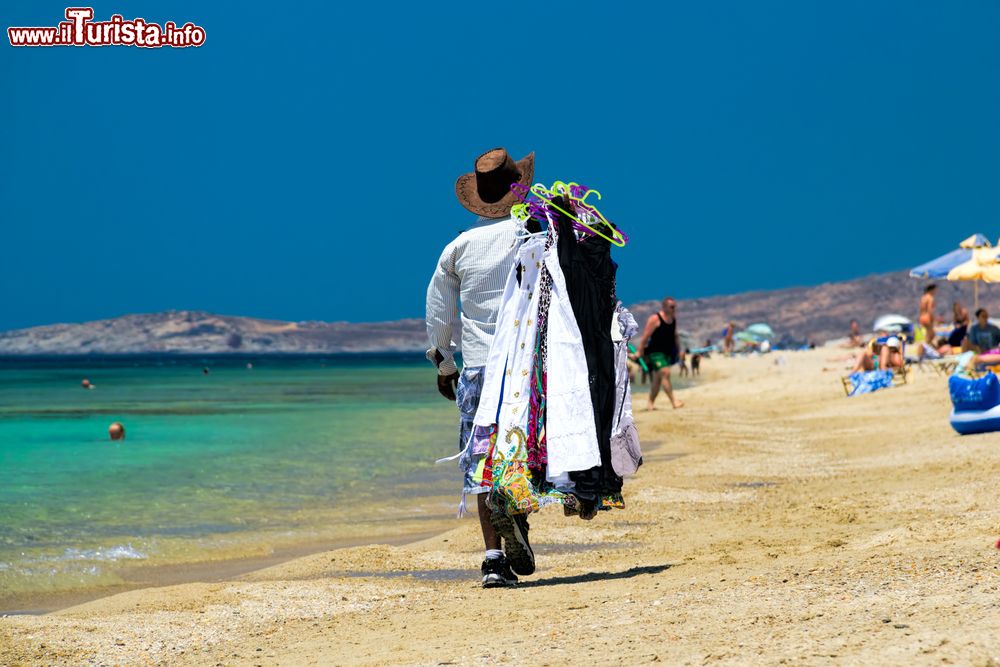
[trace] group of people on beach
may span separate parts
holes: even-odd
[[[937,286],[933,283],[926,286],[920,302],[919,326],[915,332],[915,339],[921,343],[917,356],[932,355],[945,355],[971,351],[980,356],[987,355],[996,356],[1000,341],[1000,328],[990,322],[988,309],[979,307],[974,313],[975,323],[971,319],[968,311],[957,299],[952,305],[952,329],[945,335],[935,336],[935,325],[945,324],[947,320],[943,317],[936,314],[935,298]]]
[[[539,229],[535,219],[515,210],[518,189],[532,188],[534,153],[516,161],[501,147],[477,157],[473,171],[457,178],[455,193],[462,206],[479,217],[474,226],[449,243],[441,254],[427,291],[426,322],[430,346],[426,354],[437,370],[437,392],[459,407],[460,466],[464,476],[462,509],[467,495],[475,496],[485,551],[481,570],[483,587],[509,586],[535,569],[526,514],[550,499],[562,503],[567,514],[590,520],[600,510],[625,507],[620,492],[622,474],[631,474],[642,462],[632,418],[626,361],[628,338],[639,330],[634,320],[619,302],[613,313],[614,271],[608,244],[586,235],[560,215],[548,218],[548,232]],[[683,355],[676,319],[677,301],[668,296],[644,324],[636,352],[653,374],[647,409],[652,409],[661,390],[676,409],[684,405],[674,394],[670,374]],[[571,381],[580,374],[593,405],[585,405],[589,419],[562,419],[578,431],[593,420],[599,454],[596,467],[564,466],[568,474],[554,474],[552,468],[553,445],[562,412],[579,410],[581,403],[553,390],[553,383]],[[591,210],[569,192],[558,202],[582,216]],[[573,349],[586,363],[580,371],[564,371],[566,350]],[[462,369],[458,368],[452,334],[461,323]],[[554,334],[548,327],[563,327],[570,302],[576,319]],[[521,494],[502,497],[495,488],[507,484]],[[613,235],[618,231],[601,217],[605,231]],[[497,329],[498,318],[503,324],[503,337]],[[550,445],[546,461],[545,438]],[[520,475],[535,482],[526,485]]]
[[[913,328],[912,340],[915,350],[912,356],[918,361],[969,352],[973,352],[972,363],[990,365],[1000,363],[1000,328],[990,322],[989,313],[986,308],[978,308],[974,314],[975,320],[974,324],[968,310],[957,300],[953,302],[951,328],[941,335],[937,335],[936,326],[947,324],[946,318],[937,314],[936,307],[937,285],[932,283],[925,286],[919,302],[919,313],[917,323]],[[864,340],[857,320],[852,318],[846,346],[861,349],[856,353],[853,371],[892,370],[902,369],[906,362],[903,351],[906,340],[903,333],[880,332],[870,340]]]

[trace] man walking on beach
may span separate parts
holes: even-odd
[[[645,358],[651,374],[651,388],[646,410],[655,410],[654,403],[662,386],[674,408],[683,407],[684,403],[674,397],[670,376],[670,367],[679,361],[681,346],[676,324],[676,301],[670,296],[662,301],[661,310],[649,317],[642,335],[638,355]]]
[[[531,187],[534,170],[534,153],[515,162],[504,148],[496,148],[485,153],[475,160],[474,172],[459,176],[455,188],[457,197],[465,208],[480,217],[475,226],[461,234],[444,248],[427,291],[426,324],[430,345],[427,356],[436,366],[438,391],[449,400],[456,401],[460,412],[459,448],[464,448],[470,437],[482,390],[488,354],[506,281],[516,258],[515,224],[509,213],[516,200],[510,188],[515,182]],[[475,479],[484,457],[472,456],[464,469],[464,495],[475,495],[486,550],[482,568],[482,587],[501,587],[517,583],[515,573],[530,574],[534,571],[534,557],[527,539],[528,526],[526,517],[493,516],[486,502],[485,490]],[[454,360],[455,346],[451,337],[460,321],[463,367],[460,374]],[[506,552],[501,550],[501,536]]]

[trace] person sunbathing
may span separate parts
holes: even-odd
[[[948,337],[940,336],[935,343],[935,348],[938,354],[943,357],[962,352],[961,351],[960,347],[953,346]]]
[[[916,357],[917,361],[929,360],[933,360],[948,356],[954,353],[960,352],[960,349],[952,348],[947,337],[941,336],[931,343],[925,342],[921,343],[918,349]]]
[[[895,336],[889,336],[885,341],[880,343],[878,339],[873,340],[870,347],[860,351],[856,357],[853,372],[902,369],[904,364],[901,348],[901,343],[899,338]]]

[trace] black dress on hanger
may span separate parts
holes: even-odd
[[[580,330],[587,363],[591,398],[602,465],[587,470],[569,473],[583,508],[582,514],[591,513],[602,495],[620,494],[623,480],[614,471],[611,460],[610,442],[615,404],[615,382],[614,347],[611,337],[611,329],[615,306],[614,297],[614,284],[617,267],[610,255],[610,242],[598,236],[590,236],[578,242],[572,222],[567,216],[558,213],[558,258],[566,280],[568,297]],[[570,210],[568,201],[556,199],[556,203],[562,208]]]

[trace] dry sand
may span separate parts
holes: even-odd
[[[925,664],[1000,665],[1000,516],[996,491],[1000,470],[1000,434],[959,438],[949,428],[946,379],[916,371],[909,385],[846,400],[827,350],[763,358],[707,360],[705,383],[682,392],[687,408],[637,414],[647,453],[646,464],[626,487],[627,511],[604,513],[588,524],[551,508],[531,520],[539,570],[515,589],[482,591],[477,584],[481,545],[475,520],[464,520],[449,532],[410,545],[356,547],[307,556],[222,583],[193,583],[133,591],[45,615],[0,618],[0,664],[203,664],[486,665],[498,663],[556,665],[582,660],[589,664]]]

